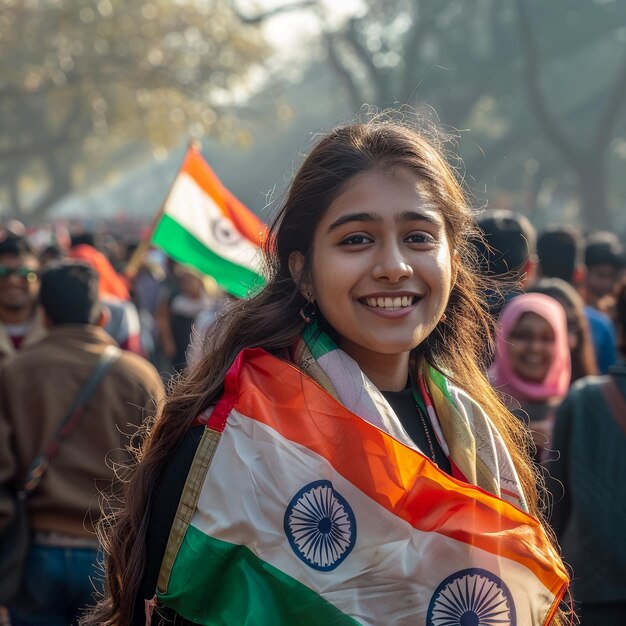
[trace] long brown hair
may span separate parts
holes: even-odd
[[[104,548],[107,555],[106,596],[84,624],[119,625],[127,622],[132,612],[145,561],[144,545],[150,499],[162,468],[198,414],[216,401],[222,392],[225,374],[240,351],[250,347],[261,347],[273,354],[281,353],[298,339],[304,325],[298,311],[306,303],[289,271],[288,260],[291,252],[300,251],[305,259],[305,277],[310,259],[315,229],[328,207],[355,175],[375,169],[390,172],[401,170],[416,174],[425,190],[441,209],[451,248],[456,259],[457,272],[444,317],[419,349],[431,363],[449,373],[457,384],[469,391],[490,415],[510,450],[532,514],[540,516],[535,478],[530,462],[528,437],[520,422],[507,411],[485,378],[481,361],[485,343],[490,341],[488,316],[480,301],[474,249],[468,245],[468,238],[475,235],[473,217],[454,170],[447,164],[439,149],[417,131],[392,121],[377,119],[369,122],[338,127],[322,138],[314,147],[297,172],[270,231],[266,248],[268,282],[260,293],[237,303],[218,321],[204,359],[178,381],[172,390],[140,453],[141,461],[126,488],[126,505],[105,528]]]

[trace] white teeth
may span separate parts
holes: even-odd
[[[413,297],[407,296],[398,297],[393,298],[389,297],[369,297],[365,298],[365,302],[369,307],[378,308],[384,308],[389,310],[393,310],[409,306],[413,303]]]

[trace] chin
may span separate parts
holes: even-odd
[[[372,352],[384,355],[389,355],[404,354],[413,350],[419,343],[417,344],[412,341],[395,341],[391,340],[387,341],[383,341],[379,340],[368,344],[364,342],[363,347]]]

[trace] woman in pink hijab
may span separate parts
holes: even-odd
[[[496,352],[494,361],[489,373],[492,384],[497,390],[517,401],[512,403],[511,410],[527,422],[537,447],[537,459],[541,458],[551,435],[554,411],[568,391],[571,377],[571,367],[566,315],[561,303],[546,295],[537,293],[519,295],[508,302],[503,309],[496,338]]]

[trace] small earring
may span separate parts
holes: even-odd
[[[444,312],[441,317],[439,321],[443,323],[445,323],[447,320],[447,316],[445,312]]]
[[[314,301],[310,300],[300,309],[299,314],[306,324],[310,324],[317,314],[317,309]]]

